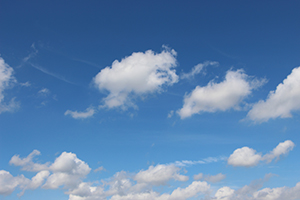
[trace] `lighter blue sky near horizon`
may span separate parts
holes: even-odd
[[[96,1],[0,1],[0,200],[20,199],[25,200],[46,199],[76,200],[125,199],[181,199],[228,199],[276,200],[289,199],[300,199],[299,123],[300,97],[300,18],[299,1]]]

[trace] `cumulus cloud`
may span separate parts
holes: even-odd
[[[240,109],[240,104],[245,98],[251,94],[253,90],[259,87],[266,82],[265,79],[258,80],[251,77],[244,73],[245,72],[241,69],[235,71],[231,70],[227,71],[224,82],[217,83],[214,81],[210,81],[207,86],[202,87],[198,85],[191,93],[184,95],[184,103],[183,107],[176,112],[180,115],[181,119],[183,119],[191,116],[191,115],[203,112],[208,112],[225,111],[233,108],[237,110]]]
[[[194,177],[194,180],[202,180],[213,183],[219,182],[227,177],[225,176],[227,175],[225,175],[221,173],[220,173],[216,175],[203,175],[203,173],[198,173],[200,174],[194,175],[193,179]]]
[[[100,91],[108,91],[109,93],[107,97],[103,99],[104,101],[104,107],[113,108],[121,107],[123,109],[130,107],[136,107],[133,101],[134,98],[144,96],[148,94],[158,93],[163,91],[163,87],[172,85],[178,81],[178,77],[175,72],[175,68],[177,64],[175,57],[177,53],[173,50],[165,49],[160,53],[156,53],[151,50],[146,51],[145,53],[141,52],[136,52],[120,61],[116,60],[109,66],[103,69],[94,77],[93,82]]]
[[[13,177],[9,172],[4,170],[0,170],[0,194],[3,195],[8,195],[12,193],[18,186],[21,186],[27,183],[29,180],[22,175],[21,176]]]
[[[239,166],[248,167],[255,166],[261,161],[265,161],[268,163],[272,161],[275,158],[279,159],[281,155],[285,155],[294,148],[295,144],[290,140],[287,140],[283,142],[278,144],[271,152],[266,154],[263,157],[261,153],[257,153],[254,149],[248,147],[244,147],[236,149],[230,156],[227,161],[229,165],[235,166]]]
[[[43,164],[35,163],[32,161],[34,157],[41,154],[38,150],[34,150],[25,158],[20,158],[20,156],[18,155],[14,155],[9,162],[9,164],[17,166],[21,166],[22,168],[22,170],[28,171],[39,172],[37,171],[47,170],[49,166],[49,163]]]
[[[201,73],[205,67],[212,65],[213,66],[218,66],[219,64],[218,62],[212,61],[205,61],[204,63],[200,63],[193,67],[192,70],[188,73],[183,73],[180,78],[183,79],[190,79],[192,78],[197,74]]]
[[[284,118],[292,117],[292,112],[300,110],[300,66],[292,70],[291,74],[287,76],[287,77],[283,82],[278,85],[275,91],[270,91],[270,92],[266,100],[262,100],[253,105],[252,109],[248,113],[247,117],[251,120],[258,122],[265,122],[270,119],[274,119],[279,117]]]
[[[46,182],[42,187],[46,189],[55,189],[59,187],[64,185],[65,187],[72,188],[76,187],[77,185],[81,183],[81,179],[85,177],[90,172],[91,168],[83,161],[77,158],[76,154],[72,153],[63,152],[55,161],[49,168],[53,173],[48,178]]]
[[[151,166],[146,170],[142,170],[135,175],[133,179],[137,181],[139,183],[146,183],[156,185],[163,185],[167,183],[168,181],[172,179],[180,181],[187,181],[189,177],[179,174],[180,168],[176,167],[176,166],[172,164],[170,165],[161,165]]]
[[[16,81],[15,77],[13,75],[14,70],[6,63],[5,63],[4,59],[0,57],[0,113],[5,112],[11,112],[18,108],[19,107],[19,103],[15,102],[14,98],[9,101],[8,103],[6,102],[4,102],[5,97],[4,96],[4,90],[5,90],[11,87]]]
[[[88,108],[83,112],[74,111],[68,110],[63,114],[66,115],[71,115],[72,118],[77,119],[85,119],[93,116],[96,112],[94,108],[90,107]]]

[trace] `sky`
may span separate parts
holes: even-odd
[[[300,139],[299,135],[300,121],[300,24],[299,1],[219,1],[215,0],[207,1],[137,1],[133,0],[89,1],[46,0],[10,1],[0,0],[0,200],[7,200],[103,200],[254,200],[300,200]]]

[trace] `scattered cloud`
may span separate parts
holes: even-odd
[[[182,79],[189,79],[193,78],[196,74],[198,74],[202,72],[204,68],[211,65],[212,66],[218,66],[219,64],[218,62],[212,61],[205,61],[204,63],[200,63],[193,67],[191,71],[188,73],[184,73],[179,77]]]
[[[22,170],[26,171],[39,172],[37,171],[47,170],[49,166],[49,163],[44,164],[34,163],[33,160],[34,157],[40,155],[41,153],[37,150],[33,150],[28,156],[24,158],[20,158],[20,156],[18,155],[14,155],[9,162],[9,164],[17,166],[21,166],[22,168]]]
[[[209,157],[201,160],[195,161],[188,160],[176,161],[174,164],[179,167],[184,167],[193,165],[202,164],[207,164],[221,161],[226,160],[227,160],[227,158],[223,156],[219,156],[221,157]]]
[[[173,116],[174,112],[174,110],[171,110],[168,114],[167,118],[171,118]]]
[[[240,69],[235,71],[231,70],[227,71],[224,82],[217,83],[214,81],[210,81],[207,86],[202,87],[198,85],[191,93],[184,95],[184,104],[182,108],[176,112],[181,116],[181,120],[182,119],[192,116],[194,114],[199,114],[202,112],[208,112],[225,111],[231,109],[240,110],[240,104],[245,98],[251,94],[253,90],[263,85],[266,81],[265,79],[258,80],[245,74],[243,70]]]
[[[48,96],[50,94],[50,90],[46,88],[44,88],[38,91],[38,95],[43,96]]]
[[[20,83],[21,86],[26,87],[30,87],[31,85],[32,84],[28,81],[24,83]]]
[[[63,114],[66,115],[71,115],[72,118],[77,119],[85,119],[93,116],[96,112],[94,109],[95,108],[90,107],[85,110],[87,111],[81,112],[68,110]]]
[[[189,178],[187,176],[181,175],[179,174],[180,168],[172,164],[168,165],[164,165],[160,164],[162,165],[151,166],[146,170],[142,170],[135,175],[133,179],[137,181],[139,183],[145,183],[153,185],[163,185],[167,183],[168,181],[172,179],[180,181],[187,181]]]
[[[220,181],[225,179],[226,177],[226,175],[225,175],[221,173],[220,173],[216,175],[203,175],[203,173],[199,173],[199,174],[193,176],[194,180],[202,180],[213,183],[220,182]]]
[[[270,119],[274,119],[279,117],[284,118],[292,117],[292,112],[296,111],[300,109],[300,66],[292,70],[291,74],[287,76],[287,77],[283,82],[278,85],[275,91],[270,91],[270,92],[266,100],[261,100],[253,105],[252,109],[248,113],[247,118],[256,122],[265,122]]]
[[[136,52],[120,61],[116,60],[109,66],[103,69],[94,77],[93,82],[100,91],[108,91],[109,93],[107,97],[103,99],[104,101],[104,107],[111,108],[115,108],[119,107],[123,109],[130,107],[135,107],[134,98],[138,97],[142,97],[148,94],[158,93],[163,91],[163,87],[172,85],[178,81],[178,77],[174,68],[177,66],[176,53],[174,50],[165,49],[160,53],[156,53],[151,50],[146,51],[145,53],[141,52]]]
[[[13,84],[17,82],[13,74],[14,71],[12,67],[11,67],[6,63],[2,57],[0,57],[0,114],[3,112],[12,112],[18,108],[19,108],[19,103],[15,101],[15,98],[11,99],[8,103],[4,101],[5,98],[3,93],[5,92],[3,91],[11,87],[12,87]]]
[[[93,171],[95,172],[106,171],[106,169],[102,166],[98,167],[98,168]]]
[[[18,196],[22,196],[27,189],[34,190],[38,188],[47,189],[63,189],[69,196],[69,200],[97,200],[101,199],[120,200],[185,200],[191,198],[196,198],[200,196],[208,200],[236,200],[240,199],[247,200],[283,200],[288,199],[295,200],[299,198],[300,194],[300,183],[297,183],[295,187],[262,188],[264,182],[268,181],[272,174],[267,174],[265,178],[253,181],[249,184],[235,190],[227,186],[223,186],[218,189],[214,186],[218,190],[214,193],[208,182],[212,184],[223,180],[226,176],[221,173],[214,175],[204,175],[201,173],[193,176],[195,180],[183,187],[178,187],[167,193],[159,192],[158,186],[164,186],[172,183],[171,180],[183,181],[186,182],[188,177],[180,174],[181,169],[173,164],[151,166],[145,170],[141,170],[135,174],[122,171],[118,172],[110,178],[93,182],[84,182],[83,179],[89,174],[91,170],[87,163],[77,158],[76,154],[69,152],[64,152],[59,155],[51,165],[49,161],[47,164],[39,164],[32,161],[34,156],[41,154],[37,149],[24,158],[21,158],[17,155],[13,156],[10,163],[22,167],[22,170],[38,172],[30,180],[23,175],[14,176],[9,172],[4,170],[0,170],[0,195],[9,195],[17,189],[21,190]],[[269,153],[277,157],[283,154],[286,154],[292,145],[289,141],[281,143]],[[105,169],[101,167],[95,170],[97,171]]]
[[[279,159],[281,155],[285,155],[295,147],[294,143],[290,140],[286,140],[285,142],[279,143],[270,153],[266,153],[263,157],[261,153],[257,153],[254,149],[248,147],[244,147],[236,149],[230,156],[227,161],[229,165],[236,166],[249,167],[256,166],[261,161],[266,161],[267,163],[271,162],[274,158]]]

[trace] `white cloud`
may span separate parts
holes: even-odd
[[[262,100],[253,105],[252,109],[248,113],[247,117],[252,120],[258,122],[265,122],[270,119],[274,119],[279,117],[284,118],[292,117],[292,112],[300,110],[300,66],[292,70],[291,74],[287,76],[287,77],[283,82],[278,85],[275,91],[270,91],[268,98],[264,101]]]
[[[38,91],[39,96],[40,95],[43,96],[48,96],[50,94],[50,90],[46,88],[44,88]]]
[[[179,110],[177,112],[182,119],[192,116],[191,115],[203,112],[208,112],[225,111],[231,109],[240,109],[240,104],[245,98],[251,94],[253,89],[255,89],[265,83],[265,79],[260,80],[251,78],[241,69],[236,71],[229,70],[226,74],[224,82],[217,83],[211,80],[206,87],[197,86],[191,93],[184,96],[184,103],[183,107]]]
[[[275,158],[279,159],[280,156],[286,154],[293,149],[295,145],[292,141],[288,140],[285,140],[287,141],[278,144],[271,152],[264,155],[263,157],[261,153],[256,153],[256,150],[253,149],[248,147],[244,147],[236,149],[230,156],[228,159],[228,164],[234,166],[239,166],[248,167],[255,166],[261,161],[265,161],[268,163],[272,161]]]
[[[9,164],[17,166],[22,166],[22,170],[28,171],[32,171],[36,172],[48,169],[49,163],[43,164],[35,163],[31,160],[36,156],[41,154],[40,153],[38,150],[34,150],[25,158],[20,158],[19,155],[14,155],[9,162]]]
[[[173,50],[164,49],[161,53],[155,53],[151,50],[146,51],[145,53],[141,52],[136,52],[120,61],[116,60],[109,66],[103,69],[94,77],[93,81],[97,88],[101,91],[105,90],[109,92],[108,96],[104,100],[104,106],[108,108],[113,108],[120,107],[124,109],[131,107],[136,107],[133,101],[133,98],[155,93],[163,91],[163,86],[168,85],[172,85],[178,81],[178,77],[173,68],[177,65],[175,57],[177,53]]]
[[[230,165],[237,166],[241,166],[248,167],[257,165],[261,160],[262,158],[261,154],[257,154],[255,150],[251,148],[247,147],[243,147],[243,148],[236,149],[230,156],[228,159],[228,164]]]
[[[28,183],[29,180],[22,175],[21,176],[13,177],[9,172],[4,170],[0,170],[0,195],[8,195],[12,193],[16,188],[21,186],[27,183]]]
[[[205,182],[197,181],[193,181],[188,187],[184,188],[180,188],[180,187],[176,189],[170,194],[166,194],[159,195],[159,193],[151,191],[150,192],[138,193],[133,193],[125,195],[116,195],[112,196],[111,200],[162,200],[185,200],[192,197],[195,197],[200,194],[206,193],[210,189],[210,185],[209,185]]]
[[[81,183],[81,179],[85,177],[90,172],[91,168],[83,161],[77,158],[76,154],[71,153],[63,152],[55,161],[49,168],[53,173],[48,178],[46,182],[42,187],[46,189],[55,189],[63,185],[70,188],[74,188],[79,184]]]
[[[11,87],[16,81],[16,80],[13,75],[14,70],[6,63],[5,63],[4,59],[0,57],[0,113],[5,112],[11,112],[18,108],[19,107],[19,103],[15,102],[14,98],[10,100],[8,104],[5,101],[4,103],[4,98],[5,98],[3,93],[4,91],[5,90]]]
[[[212,61],[205,61],[204,63],[200,63],[193,67],[194,68],[190,71],[192,72],[187,73],[183,73],[180,78],[183,79],[189,79],[193,78],[196,74],[202,73],[200,72],[206,67],[211,65],[214,66],[218,66],[219,64],[218,62]]]
[[[234,190],[229,187],[225,186],[226,187],[223,187],[217,190],[216,195],[215,193],[215,198],[218,200],[230,200],[230,199],[233,195],[235,191],[236,190]]]
[[[174,112],[174,110],[171,110],[168,114],[167,118],[171,118],[173,116]]]
[[[98,167],[98,168],[93,171],[95,172],[106,171],[106,169],[102,166]]]
[[[227,159],[226,157],[222,156],[218,157],[209,157],[202,160],[195,161],[187,160],[177,161],[173,164],[179,167],[183,167],[199,164],[208,164],[210,163],[222,161]]]
[[[227,175],[225,175],[221,173],[220,173],[216,175],[203,175],[203,173],[198,173],[200,174],[194,175],[193,179],[194,177],[194,180],[202,180],[213,183],[219,182],[227,177],[225,176]]]
[[[172,164],[168,165],[164,165],[160,164],[162,165],[151,166],[146,170],[142,170],[135,175],[133,179],[137,181],[139,183],[144,183],[156,185],[163,185],[167,183],[168,181],[172,179],[180,181],[187,181],[188,179],[188,177],[183,175],[181,175],[178,173],[180,170],[181,169]]]
[[[91,117],[95,114],[96,111],[91,107],[90,107],[88,108],[87,108],[85,112],[81,112],[68,110],[63,114],[66,115],[71,115],[72,118],[77,119],[85,119]]]

